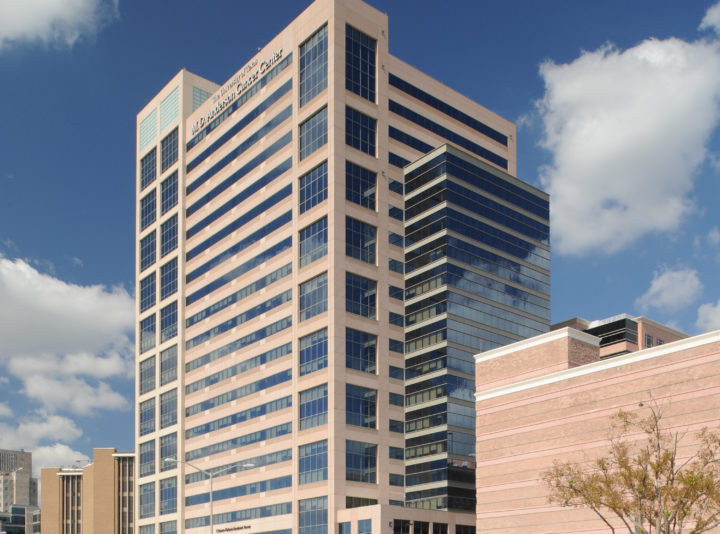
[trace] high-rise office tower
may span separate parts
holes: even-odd
[[[529,312],[512,314],[507,294],[523,302],[528,292],[547,302],[547,291],[527,287],[522,278],[535,268],[545,282],[548,272],[523,256],[513,260],[516,243],[527,235],[502,221],[516,218],[515,211],[543,225],[546,219],[507,200],[516,185],[514,125],[388,54],[388,17],[358,0],[317,0],[221,86],[182,70],[139,113],[137,119],[137,372],[138,534],[251,529],[252,533],[379,532],[383,530],[443,533],[473,532],[474,515],[405,508],[405,314],[405,281],[425,271],[424,267],[405,274],[405,205],[403,167],[446,142],[473,156],[459,155],[495,177],[492,209],[482,215],[473,211],[478,202],[456,209],[488,223],[493,242],[473,237],[473,245],[497,250],[487,264],[487,291],[505,295],[493,309],[506,322]],[[432,498],[409,499],[419,508],[449,508],[454,502],[433,498],[449,491],[440,479],[431,482]],[[447,373],[432,356],[438,376],[472,380],[473,372],[452,367],[462,359],[448,348]],[[491,322],[483,331],[510,340],[522,338],[521,333]],[[420,458],[416,447],[414,464],[457,460],[442,449]],[[475,325],[474,318],[453,308],[451,324]],[[484,270],[480,260],[462,260],[469,271]],[[478,196],[489,191],[474,182],[465,188]],[[427,433],[443,432],[447,443],[448,427],[435,424]],[[426,324],[417,315],[409,336]],[[426,242],[424,238],[408,247],[409,256]],[[530,243],[546,251],[548,245],[539,239]],[[476,299],[488,304],[494,298],[486,295]]]
[[[32,506],[37,506],[38,500],[38,488],[37,479],[32,477],[32,453],[23,450],[19,451],[0,449],[0,512],[10,512],[13,505]]]

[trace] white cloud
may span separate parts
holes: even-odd
[[[0,402],[0,417],[4,418],[8,418],[12,416],[13,414],[12,410],[7,403],[2,402],[1,404]]]
[[[46,413],[64,412],[87,416],[98,410],[112,410],[127,409],[130,403],[121,395],[112,389],[112,379],[129,380],[133,375],[133,300],[124,289],[74,285],[40,272],[23,260],[0,258],[0,364],[22,381],[21,394],[39,404]]]
[[[41,468],[49,467],[62,467],[83,466],[90,462],[90,458],[85,454],[75,450],[64,444],[60,443],[56,443],[52,445],[37,447],[32,451],[33,457],[33,470],[34,476],[39,476]]]
[[[720,35],[720,2],[719,2],[708,9],[699,27],[700,30],[713,30],[716,34]]]
[[[96,352],[113,342],[121,345],[133,325],[133,300],[123,288],[108,289],[102,286],[81,286],[69,284],[51,276],[40,273],[25,261],[0,258],[0,337],[3,341],[0,347],[0,359],[17,354]]]
[[[37,414],[29,418],[21,418],[15,426],[0,423],[0,448],[11,449],[23,449],[30,450],[43,441],[60,441],[71,442],[82,436],[82,431],[73,420],[62,416]]]
[[[698,317],[695,325],[703,332],[711,331],[720,329],[720,299],[714,305],[711,303],[707,303],[700,306],[698,310]]]
[[[56,46],[71,46],[82,37],[93,37],[99,29],[118,17],[118,0],[0,0],[0,50],[16,44],[36,42]]]
[[[701,294],[703,287],[694,269],[683,269],[671,270],[667,269],[661,272],[655,272],[650,287],[647,292],[637,299],[635,304],[644,314],[651,309],[673,313],[693,303]]]
[[[648,234],[675,230],[693,206],[690,197],[693,175],[707,156],[705,145],[720,117],[720,47],[717,42],[703,41],[689,43],[676,39],[662,40],[647,40],[625,51],[606,46],[594,52],[585,52],[570,64],[543,63],[539,69],[546,86],[545,96],[537,103],[544,130],[541,145],[553,154],[552,164],[541,170],[541,182],[551,196],[551,212],[555,251],[566,254],[615,253]]]

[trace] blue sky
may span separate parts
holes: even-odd
[[[72,464],[86,459],[94,446],[132,449],[132,370],[135,114],[182,67],[221,84],[300,12],[307,2],[272,0],[252,3],[233,0],[131,2],[124,0],[0,0],[0,279],[0,447],[34,450],[35,467]],[[692,334],[720,328],[720,216],[716,207],[720,194],[720,39],[720,11],[709,1],[677,2],[650,0],[596,2],[513,0],[505,2],[446,0],[435,13],[429,0],[372,0],[372,4],[390,16],[390,52],[518,124],[518,177],[551,192],[553,200],[552,317],[555,322],[574,316],[596,319],[624,312],[651,317]]]

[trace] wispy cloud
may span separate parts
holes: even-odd
[[[698,299],[702,292],[703,287],[695,270],[686,268],[673,270],[667,269],[660,272],[655,272],[649,288],[634,304],[645,314],[652,309],[665,313],[673,313],[690,305]]]
[[[716,330],[720,330],[720,299],[714,304],[710,303],[706,303],[700,306],[698,310],[698,315],[696,325],[700,330],[704,332]]]
[[[39,43],[52,46],[71,47],[81,38],[94,37],[101,28],[118,18],[118,0],[0,0],[0,52],[4,49],[26,43]]]
[[[624,51],[608,45],[592,52],[585,52],[573,62],[566,64],[547,62],[541,65],[540,73],[545,83],[545,95],[537,104],[544,131],[541,145],[552,153],[552,163],[541,170],[541,182],[550,194],[555,251],[565,254],[614,253],[628,247],[647,234],[676,230],[693,207],[691,196],[694,173],[707,157],[706,143],[720,120],[720,45],[717,40],[701,40],[691,43],[672,38],[665,40],[650,39]]]

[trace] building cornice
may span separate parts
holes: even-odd
[[[565,327],[560,329],[551,331],[543,334],[494,349],[480,353],[475,355],[475,364],[481,363],[513,353],[544,344],[567,338],[574,339],[599,348],[600,339],[596,337],[576,329]]]

